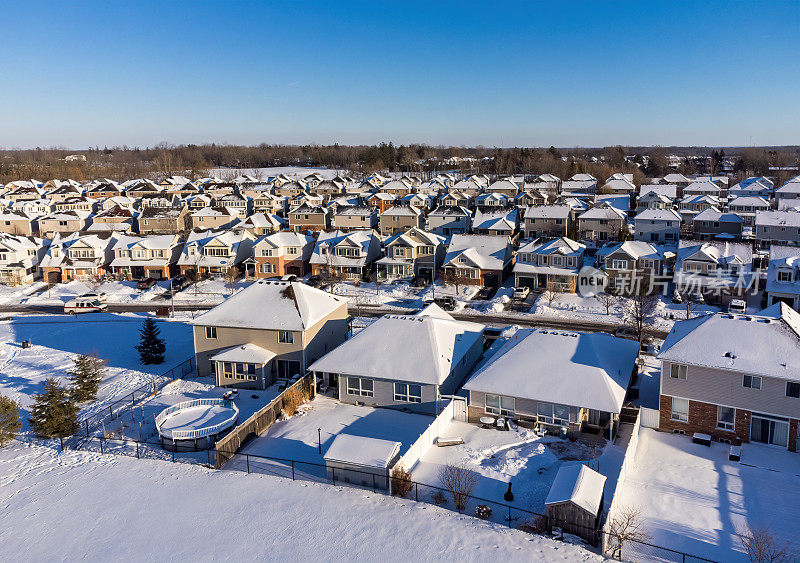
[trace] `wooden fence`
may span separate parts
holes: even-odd
[[[285,407],[291,404],[293,411],[299,403],[309,400],[313,383],[313,378],[312,374],[307,374],[284,391],[269,403],[236,427],[228,434],[216,443],[215,450],[215,469],[221,469],[226,462],[233,458],[248,441],[260,435],[272,426],[280,416]]]

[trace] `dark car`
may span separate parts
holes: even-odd
[[[146,278],[137,282],[137,290],[147,290],[155,286],[157,281],[155,278]]]
[[[441,297],[436,297],[433,301],[435,304],[445,310],[451,311],[455,309],[456,303],[455,299],[451,296],[445,296]]]
[[[316,275],[312,275],[314,276],[310,276],[306,281],[306,284],[312,287],[318,287],[322,284],[322,280],[321,276]]]

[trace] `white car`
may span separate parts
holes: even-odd
[[[107,304],[93,298],[88,298],[78,297],[80,298],[73,299],[64,304],[64,313],[72,315],[81,313],[100,312],[104,311],[108,308]]]
[[[732,299],[728,306],[728,312],[732,313],[736,313],[743,314],[746,312],[746,301],[737,299]]]
[[[530,292],[530,288],[526,287],[514,287],[513,297],[516,299],[524,299],[528,296]]]

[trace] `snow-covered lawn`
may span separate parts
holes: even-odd
[[[92,561],[175,561],[225,559],[235,561],[343,561],[370,561],[387,559],[423,561],[597,561],[601,558],[581,548],[515,530],[429,505],[362,490],[231,471],[215,471],[195,466],[67,450],[62,456],[50,448],[13,444],[0,453],[0,560],[13,561],[87,560]]]
[[[176,293],[173,298],[175,303],[188,304],[206,304],[215,305],[220,303],[236,292],[251,284],[253,280],[238,280],[232,285],[225,280],[220,278],[209,278],[189,285],[180,292]]]
[[[168,342],[164,364],[143,366],[133,345],[138,343],[142,317],[133,315],[98,314],[72,317],[62,316],[16,316],[13,320],[0,322],[0,393],[20,402],[22,406],[22,416],[26,419],[32,400],[32,395],[41,391],[43,381],[51,375],[66,383],[66,370],[73,367],[73,358],[80,353],[94,353],[107,361],[107,377],[100,386],[99,400],[84,407],[84,414],[95,412],[111,401],[121,398],[153,377],[165,372],[193,355],[193,341],[191,327],[179,322],[160,322],[161,335]],[[22,340],[31,340],[32,347],[24,350],[20,344]]]
[[[747,524],[754,528],[765,527],[781,542],[791,543],[790,553],[796,556],[800,551],[800,454],[760,444],[743,444],[742,449],[742,463],[728,461],[729,446],[715,443],[710,447],[693,444],[690,437],[658,432],[651,429],[642,429],[634,464],[623,481],[618,502],[626,506],[635,506],[640,508],[646,530],[654,537],[652,543],[721,561],[746,561],[735,533],[737,528]]]
[[[20,298],[19,302],[43,305],[62,304],[80,295],[90,292],[102,292],[106,294],[105,299],[107,303],[130,303],[150,301],[161,295],[170,286],[168,281],[159,282],[149,290],[137,290],[136,282],[122,281],[115,281],[93,284],[76,280],[70,282],[57,284],[49,289],[43,289],[46,285],[42,284],[42,290],[24,300]]]
[[[382,409],[344,404],[330,397],[319,395],[310,404],[310,409],[287,420],[277,422],[265,433],[254,440],[243,449],[244,453],[274,458],[302,461],[317,464],[325,464],[322,456],[338,433],[397,441],[401,443],[401,455],[409,448],[432,422],[434,417],[403,412],[390,409]],[[322,454],[319,453],[319,432],[322,440]]]

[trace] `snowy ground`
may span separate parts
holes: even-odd
[[[238,280],[232,285],[221,278],[209,278],[187,286],[184,290],[175,294],[173,298],[175,303],[186,304],[209,304],[214,305],[220,303],[229,297],[234,293],[250,285],[253,281]]]
[[[142,317],[131,315],[97,314],[73,317],[50,315],[15,316],[13,320],[0,322],[0,393],[20,402],[22,406],[22,416],[26,419],[32,400],[32,395],[41,391],[43,381],[51,375],[66,383],[66,370],[74,366],[72,359],[79,353],[95,353],[101,358],[108,360],[107,375],[99,389],[99,400],[84,407],[83,414],[96,412],[106,404],[124,396],[156,375],[163,373],[193,355],[193,342],[191,328],[180,322],[160,322],[159,326],[167,344],[165,362],[160,365],[143,366],[133,345],[137,344]],[[21,340],[31,340],[33,347],[26,349],[21,347]]]
[[[0,451],[0,559],[11,561],[89,560],[94,561],[150,560],[173,561],[224,559],[239,561],[263,561],[338,560],[373,561],[390,557],[400,560],[441,561],[600,561],[599,557],[581,548],[531,535],[425,504],[360,490],[231,471],[218,471],[168,462],[68,451],[63,455],[45,447],[14,444]]]
[[[159,282],[149,290],[137,290],[136,282],[120,281],[105,282],[98,284],[94,284],[76,280],[70,282],[57,284],[48,289],[44,283],[41,290],[26,299],[19,299],[20,303],[45,305],[62,304],[85,293],[92,292],[104,292],[106,303],[132,303],[149,301],[155,299],[169,287],[169,281]]]
[[[319,395],[310,404],[311,408],[287,420],[277,422],[265,433],[251,442],[242,452],[267,457],[301,461],[317,464],[325,464],[322,456],[337,434],[343,433],[402,442],[401,455],[409,448],[433,421],[432,417],[393,410],[343,404],[330,397]],[[319,436],[318,429],[320,429],[322,455],[319,451]]]
[[[746,523],[753,527],[767,527],[780,542],[790,542],[790,552],[795,558],[800,551],[800,455],[778,448],[756,444],[743,444],[741,463],[727,461],[729,446],[714,443],[710,448],[692,443],[689,437],[657,432],[651,429],[642,429],[634,465],[628,472],[621,488],[619,502],[627,506],[637,506],[641,511],[647,531],[654,537],[652,543],[721,561],[746,561],[734,531]]]
[[[349,282],[336,283],[331,289],[334,294],[346,296],[350,299],[351,306],[374,306],[379,305],[415,309],[420,309],[425,306],[425,301],[436,297],[453,296],[456,300],[456,310],[463,309],[479,290],[480,286],[459,286],[457,291],[454,285],[444,285],[438,280],[434,289],[429,285],[421,288],[415,287],[407,283],[382,283],[376,291],[375,284],[371,282],[361,283],[357,286]]]

